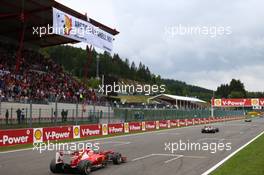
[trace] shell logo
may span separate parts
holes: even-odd
[[[124,130],[127,134],[129,131],[129,125],[130,124],[126,123],[124,125]]]
[[[259,99],[251,99],[251,105],[254,106],[259,106]]]
[[[74,130],[74,135],[77,136],[79,135],[80,131],[78,127],[75,127]]]
[[[34,137],[36,141],[40,141],[42,137],[42,133],[40,129],[36,129],[38,130],[35,130],[34,135]]]
[[[102,127],[102,133],[103,135],[107,135],[108,133],[108,129],[107,124],[103,124]]]
[[[159,129],[159,121],[156,121],[156,129]]]
[[[146,122],[142,122],[142,130],[145,131],[146,130],[145,123]]]
[[[215,99],[214,102],[214,106],[221,106],[222,102],[221,103],[221,99]]]
[[[71,30],[72,30],[72,19],[66,15],[65,16],[65,22],[64,31],[65,35],[69,35]]]

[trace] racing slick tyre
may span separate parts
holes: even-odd
[[[91,173],[92,167],[90,162],[86,160],[81,160],[83,161],[79,162],[78,166],[77,166],[79,171],[81,175],[89,175]]]
[[[113,164],[119,165],[118,164],[122,163],[122,158],[120,153],[115,153],[112,158],[113,162]]]
[[[52,160],[50,164],[50,171],[53,173],[63,173],[63,169],[62,168],[63,164],[62,163],[58,164],[56,164],[56,162],[55,158],[53,159]]]

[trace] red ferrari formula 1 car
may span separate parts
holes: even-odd
[[[104,151],[96,152],[91,149],[84,149],[84,150],[72,152],[58,152],[56,153],[56,157],[52,160],[50,164],[50,168],[51,172],[56,173],[78,173],[82,175],[86,175],[90,174],[93,169],[102,168],[106,167],[109,162],[111,162],[114,164],[118,164],[126,162],[126,157],[123,157],[120,153],[111,151]],[[67,163],[66,156],[68,157],[68,161]]]

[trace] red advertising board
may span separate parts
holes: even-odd
[[[186,120],[184,119],[180,119],[179,122],[179,126],[186,126]]]
[[[141,131],[142,129],[141,122],[130,122],[129,125],[129,131],[133,132],[134,131]]]
[[[108,124],[108,132],[109,134],[122,133],[124,132],[124,124],[122,123],[118,123],[114,124]]]
[[[159,128],[168,128],[168,121],[166,120],[163,120],[159,121]]]
[[[196,125],[200,124],[200,119],[199,118],[195,118],[194,121],[195,126]]]
[[[80,131],[81,129],[80,137],[83,138],[91,136],[97,136],[102,134],[101,127],[101,125],[99,124],[94,124],[90,125],[80,125]]]
[[[211,123],[215,122],[215,118],[213,117],[209,117],[209,123]]]
[[[204,123],[207,124],[209,123],[209,118],[204,118]]]
[[[260,106],[264,106],[264,98],[231,98],[229,99],[216,99],[212,100],[212,105],[216,107],[245,107]]]
[[[200,118],[200,124],[205,124],[205,122],[204,118]]]
[[[170,123],[171,127],[178,127],[178,124],[179,120],[170,120]]]
[[[26,144],[33,143],[33,129],[17,129],[13,130],[0,130],[0,146],[7,146],[19,144]]]
[[[193,125],[193,119],[187,119],[187,126],[189,126]]]
[[[264,98],[260,98],[259,101],[259,105],[264,107]]]
[[[72,139],[73,137],[72,126],[63,126],[61,127],[53,127],[43,128],[43,142],[56,140],[61,140]]]
[[[145,124],[146,130],[152,130],[156,129],[156,122],[154,121],[146,121]]]

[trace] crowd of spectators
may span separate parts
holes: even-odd
[[[85,101],[88,103],[96,102],[98,99],[94,90],[86,88],[83,84],[74,78],[68,73],[63,70],[62,66],[57,64],[51,59],[47,59],[41,54],[37,51],[29,50],[23,52],[20,61],[20,65],[18,70],[16,70],[16,47],[6,44],[0,43],[0,93],[2,102],[3,101],[28,102],[30,99],[34,102],[42,103],[53,102],[57,101],[60,102],[67,102],[74,103],[78,101]]]

